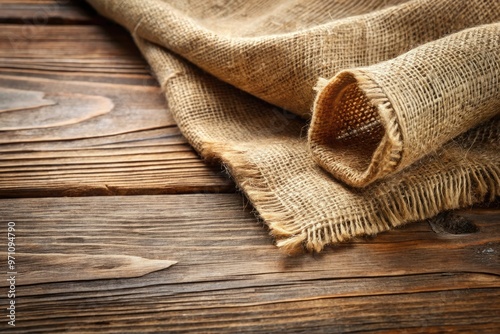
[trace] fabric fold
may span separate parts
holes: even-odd
[[[268,226],[279,247],[289,254],[299,253],[304,250],[320,252],[327,244],[343,242],[359,236],[376,234],[410,222],[432,217],[440,212],[495,199],[500,193],[500,117],[496,116],[487,123],[469,131],[400,172],[396,176],[360,189],[353,189],[334,179],[313,161],[308,149],[308,142],[303,134],[306,122],[231,86],[198,69],[164,48],[137,37],[136,42],[152,66],[168,98],[168,105],[180,128],[193,146],[204,158],[222,162]]]
[[[343,1],[239,1],[221,6],[216,2],[143,0],[123,1],[89,0],[100,12],[127,27],[156,75],[166,95],[169,109],[186,138],[202,157],[223,163],[268,226],[279,247],[291,254],[303,250],[320,251],[327,245],[365,235],[373,235],[413,221],[429,218],[441,212],[495,199],[500,193],[499,39],[500,2],[485,0],[461,1],[439,0],[362,1],[348,4]],[[319,78],[334,78],[319,81],[317,98],[314,88]],[[315,107],[308,134],[308,117]]]
[[[433,152],[452,139],[496,115],[500,109],[500,24],[489,24],[461,31],[441,39],[425,44],[391,60],[368,67],[342,71],[326,83],[320,81],[321,89],[317,97],[309,135],[310,145],[315,161],[339,179],[352,186],[362,187],[410,165],[424,156]]]

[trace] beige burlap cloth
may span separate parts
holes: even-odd
[[[327,244],[344,241],[360,235],[375,234],[405,223],[431,217],[442,211],[493,199],[500,194],[500,0],[367,0],[363,1],[279,0],[88,0],[99,12],[126,27],[149,62],[166,94],[169,106],[182,132],[198,152],[206,158],[219,160],[225,164],[242,190],[268,225],[279,246],[289,252],[305,249],[319,251]]]

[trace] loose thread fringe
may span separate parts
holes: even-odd
[[[322,220],[313,225],[308,225],[296,221],[293,214],[289,212],[269,187],[259,168],[245,157],[246,148],[239,149],[227,144],[204,143],[201,154],[210,158],[216,157],[222,161],[242,190],[251,201],[261,217],[269,227],[271,235],[276,239],[276,244],[281,250],[290,255],[300,254],[306,250],[312,252],[320,252],[326,245],[344,242],[363,235],[374,235],[409,222],[431,218],[443,210],[455,209],[487,200],[491,201],[500,195],[500,168],[494,164],[477,171],[458,170],[421,182],[418,188],[409,186],[405,181],[390,189],[381,186],[379,192],[385,195],[373,194],[377,201],[367,203],[366,214],[362,215],[357,214],[352,218],[344,221],[331,219]]]
[[[301,226],[297,224],[292,213],[288,212],[282,202],[277,198],[275,193],[270,189],[265,178],[260,171],[257,165],[252,163],[245,157],[246,149],[243,148],[239,150],[227,144],[205,142],[201,151],[201,155],[213,161],[214,159],[220,160],[239,186],[239,188],[250,200],[257,211],[259,216],[265,221],[270,230],[270,234],[277,240],[277,246],[286,253],[290,255],[295,255],[304,251],[304,247],[300,247],[307,238],[306,233]]]

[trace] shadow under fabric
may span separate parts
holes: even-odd
[[[268,225],[279,246],[290,253],[301,250],[320,251],[327,244],[345,241],[357,236],[375,234],[409,222],[429,218],[442,211],[493,200],[500,194],[500,2],[496,0],[371,0],[367,1],[275,0],[232,1],[118,0],[87,0],[101,13],[127,28],[153,69],[167,97],[169,107],[185,137],[204,158],[220,160],[227,167],[239,186]]]

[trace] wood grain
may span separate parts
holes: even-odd
[[[177,129],[159,87],[126,31],[101,18],[82,0],[9,0],[0,2],[0,198],[0,227],[13,220],[16,224],[16,333],[176,332],[231,333],[237,332],[260,333],[438,332],[497,333],[500,326],[500,232],[498,208],[473,208],[443,215],[429,222],[416,223],[381,235],[331,247],[321,254],[288,257],[277,250],[265,227],[253,216],[251,206],[240,195],[234,194],[234,185],[217,166],[208,167],[194,152]],[[129,195],[102,197],[60,197],[56,196]],[[6,245],[7,233],[0,233],[0,245]],[[0,294],[1,308],[7,303],[6,293]],[[6,323],[0,323],[0,332],[9,332]],[[0,287],[6,289],[7,280],[1,279]],[[6,248],[1,248],[0,255],[5,259]]]
[[[102,24],[106,22],[95,15],[95,11],[83,0],[2,0],[0,14],[0,23],[37,24],[35,25],[54,24],[64,24],[75,23],[84,24],[97,23]]]
[[[26,285],[55,282],[67,282],[87,280],[97,280],[102,279],[140,277],[152,272],[165,269],[176,263],[175,261],[163,260],[153,260],[140,257],[117,254],[96,255],[80,254],[56,254],[58,253],[46,254],[16,253],[16,259],[18,263],[23,263],[23,266],[17,271],[17,275],[22,277],[21,284]],[[4,287],[8,286],[6,279],[0,283],[0,286]]]
[[[180,133],[168,109],[160,89],[149,73],[147,65],[138,53],[127,33],[115,27],[110,29],[94,26],[39,26],[27,31],[20,25],[2,25],[0,29],[0,128],[0,197],[22,197],[145,194],[234,191],[234,185],[217,166],[207,166],[190,147]],[[23,36],[17,40],[12,40],[11,36]]]
[[[30,275],[37,276],[44,265],[40,260],[36,266],[20,255],[18,266],[22,273],[19,277],[19,325],[23,332],[51,332],[65,330],[76,332],[109,331],[162,332],[283,332],[342,332],[391,330],[410,331],[454,331],[494,332],[500,325],[500,242],[500,227],[490,214],[494,210],[482,209],[463,210],[457,213],[480,228],[477,233],[458,235],[434,232],[427,223],[421,222],[368,239],[332,247],[321,255],[289,257],[277,251],[266,231],[255,219],[241,197],[235,194],[195,194],[150,196],[20,199],[9,199],[0,201],[0,216],[4,221],[15,221],[19,252],[55,258],[60,254],[70,257],[86,254],[90,257],[82,263],[92,262],[92,258],[118,255],[179,262],[174,266],[139,277],[66,282],[55,275],[49,275],[44,284],[31,284]],[[69,278],[83,269],[71,261],[60,261],[57,268]]]

